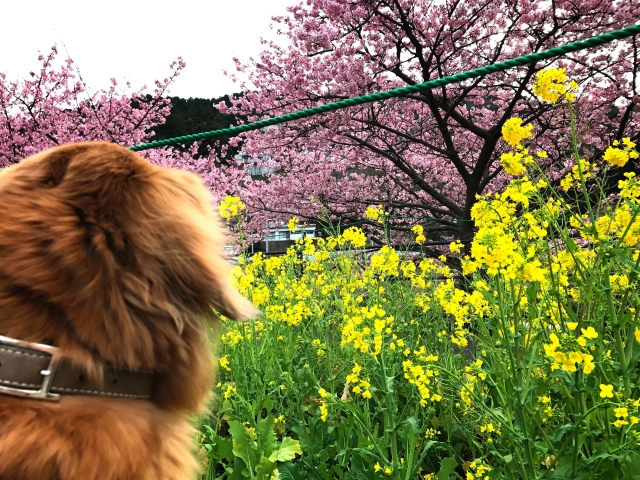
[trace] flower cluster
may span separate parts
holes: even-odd
[[[534,86],[533,91],[538,98],[544,102],[553,104],[558,102],[563,97],[570,101],[574,101],[579,85],[574,81],[569,81],[564,68],[547,68],[538,72]]]
[[[245,210],[246,207],[239,197],[235,196],[226,196],[221,203],[219,207],[220,216],[225,219],[228,220],[239,215],[240,211]]]
[[[425,235],[424,234],[424,230],[422,226],[420,225],[414,225],[416,226],[412,227],[412,231],[416,236],[415,240],[416,244],[421,245],[426,239]]]
[[[622,167],[631,159],[637,159],[639,155],[635,148],[636,144],[627,137],[622,139],[622,143],[617,140],[613,141],[613,144],[607,148],[603,156],[603,159],[614,166]]]
[[[372,396],[370,389],[371,385],[367,380],[360,377],[362,371],[362,367],[356,362],[350,374],[346,376],[346,385],[353,385],[351,391],[356,395],[360,395],[366,399],[370,399]]]
[[[365,211],[366,218],[373,220],[379,223],[383,223],[385,215],[388,215],[388,212],[385,212],[381,204],[377,207],[369,206]]]

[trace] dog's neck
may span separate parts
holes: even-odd
[[[107,365],[104,366],[101,378],[89,379],[83,370],[66,359],[61,357],[57,347],[0,336],[0,394],[29,399],[57,401],[61,395],[93,395],[109,397],[146,400],[150,399],[155,377],[154,372],[148,371],[117,369]]]

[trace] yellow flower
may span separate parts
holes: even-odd
[[[625,425],[626,425],[630,424],[625,420],[621,419],[616,420],[618,421],[613,422],[613,425],[617,427],[617,428],[621,428]]]
[[[629,159],[629,153],[623,150],[609,146],[603,155],[603,159],[609,163],[613,165],[622,167],[626,164]]]
[[[225,355],[225,356],[219,359],[219,363],[220,367],[227,371],[231,371],[230,367],[229,366],[229,361],[228,356]]]
[[[619,418],[627,418],[628,416],[628,409],[624,407],[620,407],[614,409],[615,416]]]
[[[384,474],[389,476],[390,475],[392,474],[393,470],[389,467],[388,466],[384,468]]]
[[[353,226],[348,228],[343,232],[342,236],[345,240],[349,242],[356,248],[360,248],[366,246],[366,237],[363,230],[357,227]]]
[[[583,356],[581,353],[577,352],[571,352],[569,355],[569,360],[575,363],[578,363],[582,361],[583,357]]]
[[[533,125],[522,126],[522,119],[514,117],[507,120],[502,127],[502,135],[505,141],[514,148],[521,144],[524,139],[531,137]]]
[[[229,220],[233,217],[238,216],[240,210],[245,210],[246,206],[242,202],[239,197],[230,196],[226,196],[224,200],[221,203],[219,207],[220,216],[225,219]]]
[[[609,385],[601,384],[600,385],[600,397],[603,398],[613,398],[613,385],[607,384]]]
[[[372,396],[371,392],[368,390],[367,390],[363,392],[362,397],[366,399],[370,399]]]
[[[593,362],[594,357],[592,355],[588,354],[584,354],[583,353],[582,358],[583,363],[584,361],[583,370],[585,374],[589,374],[595,369],[595,365]]]
[[[544,102],[555,103],[564,95],[570,101],[575,100],[575,92],[579,86],[575,82],[571,82],[567,85],[568,79],[565,68],[548,68],[538,72],[533,91],[536,96]]]
[[[591,362],[587,362],[585,361],[583,368],[584,373],[586,374],[590,374],[595,368],[595,364]]]
[[[453,253],[457,253],[461,251],[464,247],[464,246],[458,239],[450,244],[450,251]]]
[[[526,173],[526,168],[523,164],[524,159],[524,155],[519,152],[512,153],[508,152],[501,155],[500,161],[505,171],[509,174],[513,176],[518,176]]]
[[[224,394],[224,398],[225,400],[230,398],[230,397],[237,392],[236,387],[232,386],[233,385],[228,385]]]
[[[382,468],[379,463],[378,461],[374,466],[374,471],[376,472],[380,472],[378,471],[382,470]]]
[[[385,214],[384,210],[380,204],[377,208],[375,207],[369,206],[365,211],[365,216],[370,219],[382,223],[382,218]]]
[[[576,329],[578,325],[578,322],[567,322],[567,327],[572,331]]]
[[[420,225],[416,225],[410,230],[417,235],[416,236],[415,242],[419,245],[423,243],[426,239],[426,238],[423,233],[423,227]]]
[[[328,417],[328,409],[327,407],[324,403],[320,405],[321,420],[325,423]]]
[[[329,394],[324,388],[320,388],[318,391],[318,395],[319,394],[321,398],[326,398]]]
[[[593,327],[592,328],[591,326],[586,329],[581,329],[582,334],[587,338],[590,339],[594,339],[598,337],[598,334]]]
[[[575,361],[571,361],[569,357],[561,364],[562,370],[570,372],[576,372],[576,366]]]
[[[291,232],[295,232],[298,227],[298,220],[296,217],[292,217],[288,222],[288,230]]]

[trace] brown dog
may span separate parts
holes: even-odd
[[[80,371],[70,387],[58,386],[60,397],[57,402],[0,394],[0,480],[193,480],[195,469],[193,435],[188,416],[202,408],[211,387],[212,359],[205,318],[215,320],[212,307],[231,319],[244,319],[256,314],[255,308],[228,284],[228,266],[219,249],[226,239],[212,208],[210,194],[195,175],[155,166],[125,148],[98,141],[57,147],[27,159],[0,173],[0,336],[57,347],[68,376]],[[119,379],[150,384],[148,396],[118,393],[111,384],[101,393],[101,386]],[[0,347],[0,351],[17,355],[20,371],[29,359],[44,359],[34,351]],[[4,380],[0,363],[0,386],[11,387],[28,383]],[[41,377],[52,376],[55,385],[56,375],[43,368]]]

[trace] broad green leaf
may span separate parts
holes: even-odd
[[[273,430],[274,422],[274,417],[270,414],[267,418],[263,419],[258,422],[257,431],[258,439],[260,446],[261,456],[268,456],[277,449],[277,441],[276,436]]]
[[[276,466],[274,462],[264,457],[260,461],[255,470],[257,475],[264,478],[269,477],[274,470]]]
[[[440,465],[440,469],[437,475],[437,480],[448,480],[450,475],[458,465],[457,461],[451,457],[447,457],[442,460]]]
[[[290,462],[288,462],[278,465],[279,476],[280,480],[302,480],[302,478],[297,465]]]
[[[284,437],[280,445],[277,450],[270,455],[269,460],[275,462],[285,462],[294,459],[296,454],[302,455],[302,451],[300,447],[300,442],[289,437]]]

